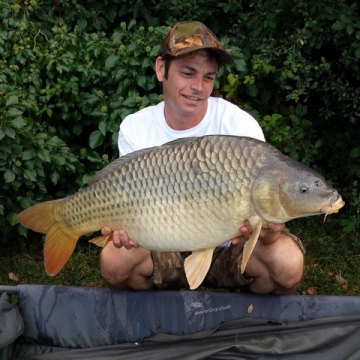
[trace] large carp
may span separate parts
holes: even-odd
[[[37,204],[21,212],[18,217],[21,224],[33,230],[47,234],[44,247],[45,269],[49,275],[56,275],[64,266],[73,252],[79,237],[107,226],[113,229],[124,228],[128,234],[139,246],[156,251],[193,251],[185,262],[185,270],[191,290],[200,285],[209,269],[214,248],[228,240],[240,235],[239,229],[247,219],[254,231],[245,245],[241,269],[243,273],[258,238],[261,228],[268,223],[283,223],[292,219],[324,213],[325,216],[337,212],[345,203],[335,189],[328,185],[320,174],[283,154],[268,143],[245,137],[213,135],[196,138],[181,139],[158,147],[137,151],[117,159],[97,173],[88,187],[66,198]],[[99,237],[95,242],[104,243],[112,239]]]

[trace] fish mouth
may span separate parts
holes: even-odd
[[[319,210],[325,214],[324,219],[324,223],[326,220],[327,216],[331,214],[336,213],[345,205],[345,203],[341,197],[340,195],[337,200],[331,204],[325,205]]]

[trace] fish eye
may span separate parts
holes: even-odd
[[[303,194],[308,192],[309,188],[309,186],[307,184],[303,183],[304,184],[300,184],[299,189],[300,189],[300,193],[301,193]]]
[[[317,179],[314,183],[315,188],[316,187],[319,187],[320,185],[320,181],[318,180]]]

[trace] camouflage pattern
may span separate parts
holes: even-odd
[[[186,54],[190,52],[202,49],[210,49],[218,54],[222,63],[226,63],[229,64],[233,62],[233,59],[229,53],[225,50],[223,48],[220,42],[210,29],[200,22],[196,21],[191,21],[187,22],[182,22],[177,24],[173,27],[163,43],[161,51],[161,56],[168,55],[175,57]]]
[[[252,281],[252,278],[246,279],[240,271],[240,265],[242,260],[243,250],[243,245],[232,245],[228,247],[217,247],[214,252],[212,263],[209,271],[202,284],[203,286],[213,288],[242,289]],[[192,253],[190,252],[151,252],[151,253],[154,264],[154,272],[149,282],[159,289],[174,289],[189,288],[184,269],[184,259]],[[303,254],[305,254],[305,250],[300,239],[291,233],[286,228],[281,232],[290,237],[296,242]]]

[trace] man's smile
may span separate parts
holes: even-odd
[[[195,101],[200,101],[204,99],[198,97],[192,96],[183,95],[184,97],[190,100]]]

